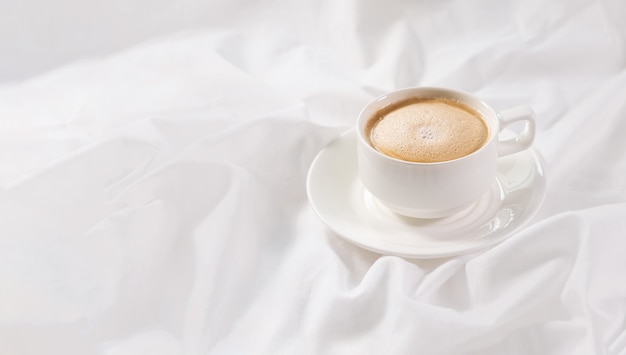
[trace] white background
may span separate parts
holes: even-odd
[[[626,70],[626,7],[621,0],[571,1],[270,1],[28,1],[3,3],[0,15],[0,353],[5,354],[515,354],[626,354],[626,239]],[[526,103],[536,111],[538,129],[535,148],[547,160],[547,198],[532,221],[501,244],[474,254],[438,260],[411,260],[365,251],[342,240],[319,221],[308,204],[305,189],[307,169],[319,150],[353,125],[359,110],[373,97],[400,87],[435,84],[472,92],[499,109]]]

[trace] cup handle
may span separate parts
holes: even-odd
[[[499,139],[498,144],[498,155],[503,156],[510,155],[529,148],[533,143],[535,135],[535,116],[533,110],[527,106],[521,106],[501,111],[497,113],[498,118],[500,122],[500,132],[502,132],[504,128],[516,122],[524,121],[524,126],[521,132],[511,138],[503,139]]]

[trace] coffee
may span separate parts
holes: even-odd
[[[374,148],[384,154],[394,158],[411,162],[440,162],[456,159],[472,153],[484,145],[488,137],[488,128],[478,112],[460,103],[444,99],[434,99],[412,98],[386,107],[376,113],[368,122],[365,133]]]

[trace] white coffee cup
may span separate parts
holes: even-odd
[[[498,158],[525,150],[533,143],[535,132],[534,113],[530,107],[522,106],[497,112],[481,100],[470,94],[462,91],[431,87],[416,87],[403,89],[386,94],[370,102],[360,113],[356,123],[357,137],[357,151],[359,176],[366,189],[384,205],[397,214],[417,218],[437,218],[449,216],[469,207],[491,188],[496,178]],[[443,99],[460,103],[476,111],[484,121],[488,130],[487,140],[478,150],[459,158],[446,161],[427,163],[405,161],[388,156],[375,149],[366,135],[366,125],[381,109],[410,98]],[[511,138],[503,139],[498,134],[506,127],[520,121],[524,123],[522,130]]]

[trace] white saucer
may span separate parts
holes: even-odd
[[[318,216],[331,230],[348,241],[369,250],[383,254],[414,258],[435,258],[453,256],[473,252],[499,243],[516,231],[535,214],[542,202],[546,191],[546,183],[543,160],[537,152],[531,149],[498,159],[498,177],[490,192],[485,193],[473,206],[450,217],[429,220],[408,218],[395,214],[382,205],[364,189],[357,174],[356,157],[356,135],[353,128],[334,140],[319,153],[311,165],[307,179],[307,192],[310,203]]]

